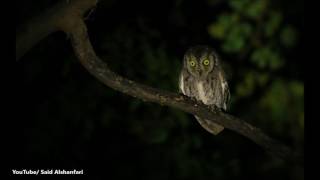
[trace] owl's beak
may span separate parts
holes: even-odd
[[[197,66],[196,72],[198,72],[198,77],[201,77],[203,73],[202,72],[200,68],[198,67]]]
[[[204,71],[200,70],[198,70],[199,74],[199,76],[198,77],[203,80],[206,78],[206,75]]]

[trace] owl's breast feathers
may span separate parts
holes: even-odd
[[[193,78],[189,75],[184,76],[184,72],[180,74],[179,83],[179,88],[181,92],[185,95],[190,97],[194,97],[198,100],[203,102],[204,104],[209,105],[213,105],[213,104],[225,110],[227,109],[227,104],[229,100],[230,97],[228,84],[226,80],[222,74],[218,72],[217,77],[215,83],[210,83],[202,80],[198,80],[195,78]]]
[[[185,95],[186,95],[184,88],[184,80],[183,73],[180,74],[179,83],[179,88],[181,92]]]
[[[198,81],[196,85],[197,90],[198,94],[198,99],[202,101],[203,103],[208,105],[210,100],[210,98],[207,94],[207,91],[206,93],[203,83],[205,82],[201,81]]]

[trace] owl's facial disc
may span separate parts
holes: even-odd
[[[197,46],[189,49],[186,53],[184,57],[184,66],[188,71],[191,75],[198,79],[206,79],[210,73],[214,70],[217,65],[217,59],[218,61],[216,54],[214,50],[208,47],[204,46]]]
[[[200,75],[200,66],[199,62],[197,58],[191,55],[192,56],[187,56],[186,59],[186,65],[189,72],[195,77],[199,77]]]
[[[214,56],[209,54],[208,56],[208,54],[204,54],[201,58],[200,56],[199,62],[200,66],[200,79],[205,79],[210,72],[214,70],[213,69],[215,61]]]

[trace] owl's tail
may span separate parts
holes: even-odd
[[[208,131],[209,132],[215,135],[218,135],[224,128],[224,127],[211,121],[199,118],[200,117],[195,116],[195,117],[202,127]]]

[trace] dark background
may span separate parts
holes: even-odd
[[[304,169],[271,156],[251,141],[232,131],[225,130],[216,137],[203,130],[193,116],[179,110],[142,101],[115,91],[105,86],[86,71],[79,63],[73,53],[68,37],[60,31],[45,38],[16,63],[18,75],[18,93],[17,119],[12,121],[18,125],[14,168],[37,168],[84,169],[84,173],[91,176],[118,179],[126,178],[149,179],[231,179],[239,178],[256,179],[304,179]],[[231,90],[231,101],[229,112],[263,129],[266,133],[299,151],[304,152],[304,85],[302,65],[303,0],[201,0],[197,1],[187,0],[168,1],[163,0],[147,1],[101,0],[96,8],[86,21],[90,38],[98,56],[107,61],[114,71],[132,80],[165,90],[178,92],[178,77],[184,52],[192,45],[205,44],[215,48],[223,59]],[[16,30],[23,23],[55,4],[53,0],[16,1]]]

